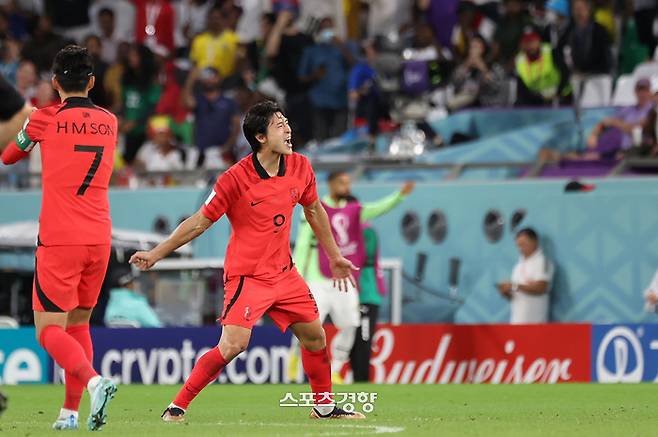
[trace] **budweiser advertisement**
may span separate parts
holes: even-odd
[[[588,324],[558,324],[514,326],[510,325],[451,325],[419,324],[395,326],[380,324],[373,338],[373,354],[371,360],[371,381],[377,383],[493,383],[536,383],[591,382],[591,361],[592,327]],[[328,338],[331,342],[336,329],[327,325]]]

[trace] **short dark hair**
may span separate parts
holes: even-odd
[[[327,181],[330,182],[331,182],[340,176],[344,175],[348,173],[347,170],[342,169],[340,170],[335,170],[330,172],[327,177]]]
[[[93,62],[86,48],[75,45],[69,45],[59,51],[55,57],[52,70],[56,80],[65,92],[79,92],[85,90],[93,73]]]
[[[536,242],[538,241],[538,234],[533,228],[527,227],[518,231],[516,235],[516,239],[523,235],[532,240]]]
[[[243,132],[254,153],[260,151],[262,144],[257,140],[256,135],[261,134],[266,134],[268,126],[273,116],[277,113],[283,113],[283,112],[276,102],[269,100],[254,104],[247,112],[243,124]]]
[[[104,7],[106,8],[101,8],[98,13],[98,15],[99,17],[103,15],[110,15],[113,19],[115,15],[115,14],[113,10],[110,8]]]
[[[271,25],[273,25],[275,24],[277,19],[277,15],[274,13],[269,12],[271,13],[263,13],[260,17]]]

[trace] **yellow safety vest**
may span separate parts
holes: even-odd
[[[541,55],[536,61],[530,62],[525,53],[520,53],[516,58],[516,72],[527,88],[532,91],[540,94],[547,98],[555,96],[561,78],[560,73],[553,62],[551,45],[547,44],[543,44],[541,48]]]

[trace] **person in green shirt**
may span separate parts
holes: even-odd
[[[125,147],[123,158],[127,164],[132,164],[139,149],[146,140],[146,127],[148,118],[152,115],[160,97],[161,87],[157,80],[157,70],[152,52],[146,46],[133,45],[130,49],[122,78],[122,101],[121,120],[119,128],[121,133],[125,135]]]
[[[329,315],[338,331],[331,347],[332,365],[332,381],[337,384],[344,383],[339,373],[342,367],[349,359],[357,328],[360,323],[358,290],[350,290],[346,293],[336,293],[332,286],[332,280],[324,276],[320,270],[318,245],[310,226],[303,217],[299,226],[293,256],[296,268],[309,285],[318,306],[321,322]],[[405,183],[401,189],[379,200],[362,204],[360,219],[362,223],[383,215],[399,205],[414,189],[415,183],[410,181]],[[328,179],[329,194],[322,199],[323,203],[332,208],[343,208],[352,197],[351,176],[345,171],[337,171],[329,174]],[[296,380],[299,373],[299,346],[293,337],[291,346],[288,369],[288,376],[291,381]]]
[[[365,265],[361,268],[359,278],[359,298],[360,324],[356,331],[354,342],[350,355],[350,360],[354,382],[369,382],[369,367],[372,345],[372,340],[375,330],[380,307],[385,293],[385,285],[381,270],[379,268],[379,247],[377,231],[366,222],[363,229],[366,257]]]

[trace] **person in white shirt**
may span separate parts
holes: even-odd
[[[136,158],[134,167],[139,170],[143,170],[149,172],[166,172],[179,171],[185,168],[182,150],[177,147],[173,133],[171,129],[169,116],[157,115],[150,118],[148,125],[149,139],[141,148]],[[162,176],[151,177],[147,179],[150,185],[168,185],[174,183],[175,179],[169,176],[161,175]]]
[[[524,228],[516,234],[516,244],[521,256],[513,270],[511,281],[497,284],[497,288],[502,296],[511,302],[511,313],[510,324],[548,323],[549,307],[549,293],[551,288],[554,271],[553,264],[546,257],[539,246],[537,233],[532,228]]]

